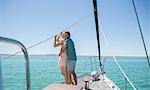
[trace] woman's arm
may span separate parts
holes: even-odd
[[[62,44],[60,43],[59,42],[59,37],[58,39],[56,34],[54,37],[54,47],[58,47],[58,46]]]

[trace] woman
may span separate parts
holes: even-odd
[[[58,65],[61,70],[61,72],[65,79],[65,80],[66,85],[68,82],[67,77],[68,79],[67,74],[67,55],[65,50],[63,53],[59,54],[59,60]],[[62,50],[65,39],[66,35],[65,37],[65,32],[61,33],[57,38],[57,35],[55,35],[54,40],[54,47],[56,47],[61,46],[60,51],[61,53],[61,49]],[[60,37],[61,35],[61,39]]]

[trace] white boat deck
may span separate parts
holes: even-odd
[[[82,90],[82,87],[74,85],[60,84],[50,84],[49,86],[41,90]]]
[[[114,85],[116,84],[110,80],[106,75],[107,74],[101,75],[98,77],[100,79],[98,81],[94,81],[91,79],[90,81],[91,76],[87,74],[85,75],[84,75],[78,78],[78,85],[74,85],[60,84],[51,84],[45,88],[41,90],[85,90],[87,89],[84,89],[85,83],[85,78],[89,78],[89,83],[90,89],[88,90],[92,89],[90,90],[121,90],[117,87],[119,86]]]
[[[108,83],[104,82],[103,77],[102,79],[101,75],[99,79],[101,80],[93,82],[91,87],[89,87],[93,90],[111,90],[111,88],[106,84]],[[87,77],[85,78],[90,78],[90,75],[86,75],[84,76],[79,78],[78,81],[78,85],[84,87],[85,85],[84,78]]]

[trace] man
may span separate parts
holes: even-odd
[[[71,77],[71,73],[73,75],[74,83],[73,84],[77,85],[77,77],[75,72],[76,60],[77,60],[75,48],[74,43],[70,37],[70,35],[71,37],[70,32],[66,31],[68,32],[65,32],[66,36],[66,39],[63,46],[62,50],[59,55],[61,55],[66,49],[67,57],[67,64],[68,78],[68,84],[70,84],[72,83],[71,80],[72,82]]]

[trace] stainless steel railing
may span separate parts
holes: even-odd
[[[123,86],[124,87],[123,90],[128,90],[128,88],[127,88],[127,84],[129,84],[133,90],[140,90],[140,89],[137,89],[137,87],[132,83],[132,81],[128,78],[127,74],[124,72],[124,70],[121,68],[120,64],[117,62],[117,66],[119,69],[121,68],[121,72],[123,76],[123,79],[124,79],[124,85]],[[87,68],[88,66],[91,66],[91,68],[94,68],[92,67],[93,66],[93,63],[94,65],[99,64],[99,62],[95,61],[96,59],[95,57],[89,57],[90,61],[91,61],[90,63],[86,64]],[[102,61],[104,61],[106,59],[105,56]],[[119,67],[118,67],[118,64],[119,64]],[[93,69],[90,70],[93,71]],[[106,72],[103,72],[107,74]],[[114,59],[114,56],[113,59]],[[93,60],[94,60],[94,63]],[[104,63],[103,64],[104,65]],[[104,66],[103,67],[104,68]],[[93,59],[92,58],[93,58]],[[116,58],[115,59],[116,59]],[[98,60],[98,59],[97,59]],[[92,63],[91,62],[92,62]],[[116,63],[116,62],[115,62]],[[112,68],[111,68],[112,69]],[[116,70],[115,70],[116,71]],[[116,83],[115,84],[116,84]],[[139,88],[139,87],[138,88]]]
[[[3,37],[0,37],[0,42],[8,43],[13,44],[19,46],[24,54],[24,57],[26,61],[26,84],[27,90],[31,90],[30,81],[30,74],[29,61],[28,53],[24,45],[20,42],[16,40]],[[0,86],[4,85],[3,84],[2,82]],[[2,80],[2,77],[0,77],[1,79],[0,80]],[[1,74],[2,74],[2,73],[1,72]],[[1,75],[0,74],[0,76],[1,76]]]

